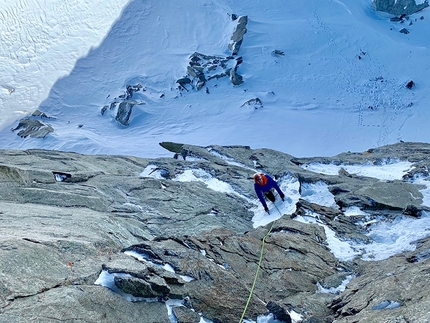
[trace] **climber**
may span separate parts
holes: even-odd
[[[269,210],[266,203],[264,196],[272,202],[275,202],[275,197],[272,191],[273,188],[275,188],[283,202],[285,195],[279,187],[276,181],[268,175],[260,173],[254,173],[254,182],[255,180],[254,187],[255,191],[266,212],[269,213]]]

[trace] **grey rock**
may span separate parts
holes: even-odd
[[[270,300],[266,306],[266,307],[270,313],[272,313],[276,319],[282,322],[288,323],[292,323],[291,318],[290,316],[283,307],[276,303]]]
[[[170,294],[170,289],[166,283],[162,278],[157,276],[153,276],[145,277],[145,279],[133,277],[121,277],[119,276],[114,278],[114,283],[123,293],[130,294],[136,297],[140,297],[151,298],[158,297]]]
[[[126,95],[125,99],[128,100],[132,98],[135,92],[138,92],[143,89],[143,86],[140,84],[133,85],[129,84],[127,84],[126,87]]]
[[[187,66],[187,70],[188,74],[190,74],[191,77],[196,78],[199,76],[201,72],[197,70],[196,70],[190,66]]]
[[[43,112],[39,110],[35,110],[32,114],[32,116],[37,117],[44,118],[49,118],[47,119],[51,118]]]
[[[232,53],[232,55],[237,55],[242,44],[244,35],[247,31],[246,26],[248,21],[248,17],[246,16],[240,16],[237,21],[237,23],[236,28],[231,37],[231,40],[228,46]]]
[[[250,106],[254,108],[254,109],[258,109],[263,107],[262,101],[257,97],[258,98],[253,98],[248,100],[240,106],[242,107],[246,106]]]
[[[101,116],[106,115],[105,114],[108,109],[113,111],[114,115],[116,121],[125,126],[129,125],[132,112],[134,105],[141,105],[145,104],[143,91],[144,93],[146,90],[142,85],[138,83],[139,84],[127,84],[124,93],[115,98],[110,104],[103,106],[101,110]],[[140,92],[137,94],[135,93]]]
[[[278,50],[277,49],[272,51],[272,55],[277,56],[285,56],[285,55],[284,51]]]
[[[181,78],[176,81],[181,89],[188,91],[194,88],[199,91],[210,81],[214,79],[218,79],[229,76],[232,68],[234,59],[232,56],[224,57],[220,56],[206,55],[201,53],[195,52],[190,57],[189,65],[187,67],[187,73],[188,75]],[[195,87],[186,85],[195,83]]]
[[[349,274],[350,273],[344,272],[340,272],[324,278],[323,282],[321,283],[322,287],[329,289],[331,288],[335,288],[339,287]]]
[[[230,80],[232,84],[237,86],[240,85],[244,83],[243,78],[242,76],[238,74],[235,70],[231,70],[230,73]]]
[[[107,105],[103,106],[103,108],[101,110],[101,115],[103,116],[106,111],[109,107],[109,105]]]
[[[394,15],[400,15],[404,14],[406,15],[410,15],[423,9],[429,6],[428,0],[426,0],[418,5],[415,0],[373,0],[373,5],[376,10],[379,11],[387,12]]]
[[[117,113],[115,119],[116,120],[121,124],[125,126],[128,126],[130,122],[130,119],[132,112],[134,106],[143,104],[143,102],[139,102],[134,100],[125,100],[119,104]]]
[[[367,262],[359,263],[359,269],[360,275],[351,281],[344,293],[337,297],[330,306],[337,311],[338,317],[335,322],[349,322],[349,317],[353,316],[355,320],[371,322],[373,321],[390,322],[396,322],[396,318],[401,314],[410,322],[421,321],[425,322],[426,316],[426,305],[430,300],[425,291],[428,286],[422,283],[428,279],[428,265],[424,262],[418,263],[414,266],[407,262],[404,256],[401,255],[377,262]]]
[[[176,318],[178,323],[191,323],[200,322],[200,315],[194,311],[185,307],[173,307],[173,312]]]
[[[302,322],[305,323],[324,323],[329,322],[323,318],[321,318],[316,316],[312,316],[308,318],[307,318]]]
[[[68,321],[81,323],[94,322],[124,322],[128,323],[141,322],[170,323],[164,303],[159,302],[147,303],[145,302],[133,303],[126,300],[120,296],[101,286],[82,285],[59,286],[52,289],[42,290],[37,294],[28,296],[11,301],[6,304],[7,307],[3,307],[0,313],[0,323],[17,323],[40,322],[52,323],[60,321]]]
[[[62,320],[81,322],[170,322],[164,302],[168,298],[185,304],[173,310],[179,320],[192,323],[198,312],[215,322],[234,322],[242,315],[258,266],[263,238],[265,242],[257,283],[245,317],[254,320],[265,311],[270,300],[285,310],[293,310],[302,315],[304,322],[425,322],[428,318],[430,237],[413,242],[417,249],[379,261],[363,261],[358,257],[348,262],[339,261],[329,250],[324,228],[315,224],[304,224],[290,218],[310,212],[318,214],[320,222],[332,229],[339,238],[366,242],[365,228],[357,224],[361,216],[347,217],[342,213],[345,207],[354,205],[366,212],[366,221],[376,216],[392,219],[400,215],[420,217],[429,210],[422,206],[421,187],[411,183],[410,179],[418,175],[428,176],[430,164],[430,145],[422,143],[402,143],[375,148],[361,153],[346,153],[331,157],[299,158],[269,149],[252,149],[246,146],[213,146],[203,147],[171,142],[160,144],[174,154],[186,156],[181,160],[173,158],[146,159],[124,156],[85,155],[55,151],[33,150],[22,151],[2,150],[0,156],[0,322],[52,322]],[[255,169],[270,173],[276,178],[287,176],[297,179],[300,185],[325,181],[338,206],[328,207],[300,199],[293,214],[285,214],[271,226],[253,228],[250,198],[255,198],[252,179]],[[342,172],[336,175],[325,175],[309,171],[299,166],[311,162],[350,164],[382,163],[388,159],[409,161],[415,166],[400,180],[382,182],[376,179]],[[232,186],[238,195],[213,191],[203,183],[174,181],[174,177],[191,168],[207,172],[211,176]],[[111,290],[94,284],[102,271],[117,274],[113,282],[125,293],[140,297],[157,298],[157,302],[130,302]],[[317,282],[327,288],[339,286],[346,276],[356,274],[341,294],[318,293]],[[150,165],[164,176],[159,178],[141,177],[143,170]],[[130,252],[138,253],[141,257],[129,256]],[[174,271],[164,270],[167,265]]]
[[[16,127],[11,130],[14,131],[21,130],[16,134],[19,136],[23,138],[30,137],[28,136],[35,138],[42,138],[46,137],[49,133],[54,132],[54,129],[50,126],[36,119],[28,118],[24,118],[19,121],[19,123]]]
[[[179,79],[175,82],[183,86],[187,84],[190,84],[191,82],[191,80],[187,77],[183,77]]]

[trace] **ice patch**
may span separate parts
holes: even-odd
[[[426,212],[419,219],[403,216],[398,216],[392,221],[380,221],[374,220],[367,223],[368,232],[366,235],[374,242],[367,244],[352,241],[339,239],[333,230],[319,220],[319,215],[314,213],[308,212],[306,216],[299,216],[294,219],[304,223],[315,223],[323,227],[326,234],[328,247],[336,258],[342,261],[351,261],[357,256],[361,256],[362,260],[369,261],[383,260],[392,256],[403,252],[412,251],[416,249],[415,241],[430,236],[430,213]]]
[[[301,198],[302,198],[311,203],[314,203],[319,205],[333,208],[338,209],[334,199],[334,195],[328,190],[328,186],[324,181],[320,181],[316,183],[303,183],[301,186]]]
[[[364,260],[381,260],[386,259],[401,252],[412,251],[416,249],[416,246],[413,242],[426,237],[430,236],[430,213],[424,211],[420,219],[403,216],[398,216],[392,221],[378,222],[369,226],[369,233],[365,234],[375,242],[359,247],[364,249],[365,253],[362,258]]]
[[[336,236],[335,232],[326,225],[319,221],[317,214],[313,213],[313,214],[309,213],[306,217],[298,216],[295,219],[300,222],[307,223],[314,223],[319,225],[324,228],[327,240],[326,241],[330,250],[336,258],[342,261],[350,261],[361,254],[361,251],[356,249],[350,241],[344,241],[340,239]]]
[[[401,306],[401,303],[397,302],[398,301],[385,300],[372,307],[372,310],[392,309],[393,309],[397,308]]]

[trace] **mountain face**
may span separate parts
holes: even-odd
[[[270,312],[284,322],[424,322],[428,319],[430,238],[422,237],[413,243],[414,247],[386,258],[356,249],[351,255],[335,253],[330,242],[330,233],[340,241],[360,244],[364,249],[379,238],[368,234],[373,222],[391,222],[403,217],[415,222],[427,216],[428,209],[423,203],[422,187],[410,181],[418,176],[428,177],[430,144],[402,143],[369,150],[362,153],[347,153],[328,158],[298,158],[269,149],[254,150],[244,146],[220,146],[202,147],[172,143],[161,143],[175,158],[144,159],[127,156],[88,155],[42,150],[2,150],[0,156],[0,214],[1,218],[0,269],[0,322],[51,322],[62,320],[83,322],[200,322],[200,314],[209,322],[238,322],[241,316],[256,322],[258,316]],[[343,169],[330,176],[304,167],[316,162],[325,165],[362,165],[383,163],[389,160],[408,161],[412,166],[401,179],[383,180],[354,174]],[[286,194],[285,202],[277,201],[270,205],[270,214],[265,214],[255,195],[252,176],[255,171],[267,173],[277,179]],[[335,200],[332,206],[307,200],[306,186],[323,183]],[[276,216],[264,226],[256,225],[256,219],[266,219]],[[352,215],[346,211],[352,208],[359,210]],[[253,288],[253,283],[258,267],[259,271]]]

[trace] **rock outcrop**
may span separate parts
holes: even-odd
[[[14,131],[18,131],[17,135],[23,138],[29,137],[38,138],[43,138],[50,133],[54,131],[52,127],[48,125],[43,122],[33,118],[22,118],[19,122],[19,124],[14,128],[10,130]]]
[[[366,254],[358,251],[346,260],[336,256],[329,244],[329,233],[344,241],[352,241],[364,246],[373,240],[366,232],[373,221],[389,221],[401,216],[417,220],[425,216],[429,210],[423,203],[422,186],[411,181],[418,176],[427,178],[430,165],[430,145],[421,143],[401,143],[373,149],[360,153],[348,153],[322,158],[300,158],[268,149],[253,149],[243,146],[219,146],[201,147],[176,143],[161,143],[164,147],[181,158],[144,159],[126,156],[85,155],[55,151],[33,150],[22,151],[2,150],[0,156],[0,288],[0,322],[51,322],[63,320],[78,322],[199,322],[200,315],[214,322],[238,322],[244,310],[258,268],[259,274],[244,317],[254,321],[268,312],[287,323],[296,312],[302,322],[422,322],[428,320],[430,237],[414,241],[415,248],[381,260],[365,259]],[[292,206],[291,211],[280,214],[277,220],[264,226],[253,227],[258,207],[253,190],[252,175],[256,170],[269,173],[278,179],[295,185],[284,203]],[[313,163],[340,165],[384,164],[388,161],[408,161],[411,166],[401,179],[383,180],[350,173],[343,169],[337,174],[325,174],[306,168]],[[329,206],[306,200],[306,186],[324,182],[333,198],[333,205]],[[351,208],[361,209],[352,216],[345,211]],[[310,216],[316,219],[312,222],[297,221]],[[337,287],[346,285],[343,291]]]
[[[410,15],[423,9],[429,6],[428,0],[422,1],[418,3],[414,0],[373,0],[373,5],[377,11],[381,11],[389,13],[395,15]]]
[[[119,104],[117,112],[115,119],[116,120],[121,124],[125,126],[128,126],[130,122],[130,118],[132,113],[133,107],[138,104],[144,104],[133,100],[125,100]]]
[[[237,24],[232,36],[230,42],[228,46],[232,53],[232,55],[237,55],[239,51],[242,44],[244,35],[247,31],[246,27],[248,22],[248,17],[246,16],[240,16],[237,20]]]
[[[208,81],[225,77],[229,77],[232,84],[236,86],[240,85],[244,83],[243,78],[238,72],[238,67],[243,61],[242,57],[236,57],[243,42],[243,38],[247,30],[246,27],[248,20],[248,16],[242,16],[238,17],[234,14],[231,16],[233,21],[237,21],[235,28],[230,40],[228,47],[231,52],[230,56],[225,57],[214,55],[207,55],[196,52],[189,56],[189,64],[187,67],[187,74],[175,81],[177,82],[179,91],[187,91],[194,89],[199,91],[206,85]],[[209,93],[209,89],[206,86],[206,93]]]

